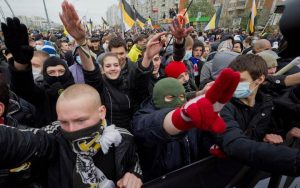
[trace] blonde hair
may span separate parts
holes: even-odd
[[[99,105],[103,104],[101,102],[100,95],[97,90],[90,86],[86,84],[74,84],[69,87],[62,92],[57,101],[57,105],[62,102],[66,101],[77,100],[75,101],[80,101],[80,99],[83,99],[86,103],[84,104],[87,104],[87,102],[88,101],[93,104],[101,106]]]

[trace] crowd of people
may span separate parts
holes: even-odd
[[[4,40],[1,50],[0,75],[0,181],[0,187],[76,187],[135,188],[140,187],[146,182],[210,156],[219,159],[207,176],[207,187],[225,187],[245,166],[249,166],[247,179],[253,179],[262,171],[267,172],[266,178],[272,173],[293,176],[300,176],[300,154],[299,150],[300,126],[299,112],[300,106],[300,63],[298,45],[300,41],[294,31],[300,28],[300,24],[293,22],[293,18],[298,12],[294,7],[300,6],[299,1],[295,1],[286,7],[286,12],[281,19],[281,32],[284,36],[276,32],[269,36],[251,36],[240,30],[233,31],[217,30],[206,32],[197,32],[191,27],[186,28],[185,19],[175,17],[168,31],[152,30],[144,33],[126,34],[124,40],[119,33],[94,31],[92,36],[88,36],[72,4],[64,0],[60,18],[70,37],[55,33],[47,35],[31,31],[16,18],[7,18],[6,23],[1,23]],[[235,187],[247,187],[246,182],[236,182]]]

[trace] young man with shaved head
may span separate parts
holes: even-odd
[[[261,40],[257,40],[253,47],[253,50],[252,50],[254,54],[256,54],[266,50],[271,50],[272,47],[270,41],[269,41],[266,39],[259,39]]]
[[[80,84],[71,86],[62,92],[57,102],[56,108],[58,115],[58,122],[46,127],[41,130],[35,129],[28,131],[22,131],[4,126],[0,126],[0,153],[0,169],[11,169],[19,166],[29,161],[33,168],[36,167],[37,162],[41,162],[38,167],[42,175],[44,186],[56,188],[81,187],[103,187],[107,188],[120,187],[130,187],[134,188],[141,187],[142,183],[140,178],[141,172],[138,161],[132,136],[127,130],[116,127],[113,125],[107,126],[105,118],[106,112],[106,108],[101,104],[100,97],[97,91],[88,85]]]

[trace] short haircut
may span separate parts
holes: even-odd
[[[60,49],[61,48],[63,43],[69,44],[68,43],[67,41],[59,40],[57,43],[57,47]]]
[[[8,86],[6,82],[2,80],[0,80],[0,102],[4,104],[5,108],[3,116],[6,114],[8,107],[9,102],[10,94]]]
[[[83,99],[87,101],[88,101],[92,102],[88,104],[92,104],[99,105],[103,104],[101,102],[100,95],[97,90],[90,86],[86,84],[73,84],[62,92],[57,101],[57,105],[61,103],[63,100],[63,102],[68,101],[81,101],[78,99]],[[86,103],[82,105],[86,105],[88,103]]]
[[[47,52],[40,50],[36,50],[38,51],[34,51],[34,56],[37,57],[41,57],[46,59],[50,57],[50,56]]]
[[[134,40],[134,42],[135,44],[139,42],[140,41],[145,40],[143,39],[148,39],[148,36],[144,34],[141,34],[137,36]]]
[[[265,39],[259,39],[261,40],[257,40],[254,45],[253,48],[253,52],[258,53],[265,50],[270,49],[266,47],[270,46],[271,46],[271,45],[270,41],[269,41]]]
[[[126,43],[122,38],[118,37],[115,37],[113,38],[109,41],[108,46],[109,51],[111,51],[112,48],[115,48],[124,47],[125,51],[127,50]]]
[[[193,50],[196,50],[197,47],[202,47],[203,52],[204,50],[204,45],[201,41],[197,40],[195,40],[193,46]]]
[[[259,79],[258,78],[263,75],[266,76],[267,76],[268,72],[268,68],[266,63],[264,59],[262,57],[252,54],[248,54],[244,55],[241,55],[239,56],[230,63],[229,68],[233,69],[235,71],[243,72],[247,70],[253,80]]]
[[[253,37],[249,36],[247,37],[246,38],[244,41],[246,41],[244,42],[251,45],[252,43]]]

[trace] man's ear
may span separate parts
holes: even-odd
[[[103,120],[104,120],[106,115],[106,107],[103,105],[102,105],[98,108],[100,119]]]
[[[1,118],[4,114],[5,109],[5,105],[1,102],[0,103],[0,116]]]
[[[265,80],[265,75],[261,75],[256,81],[257,86],[258,85],[262,84]]]

